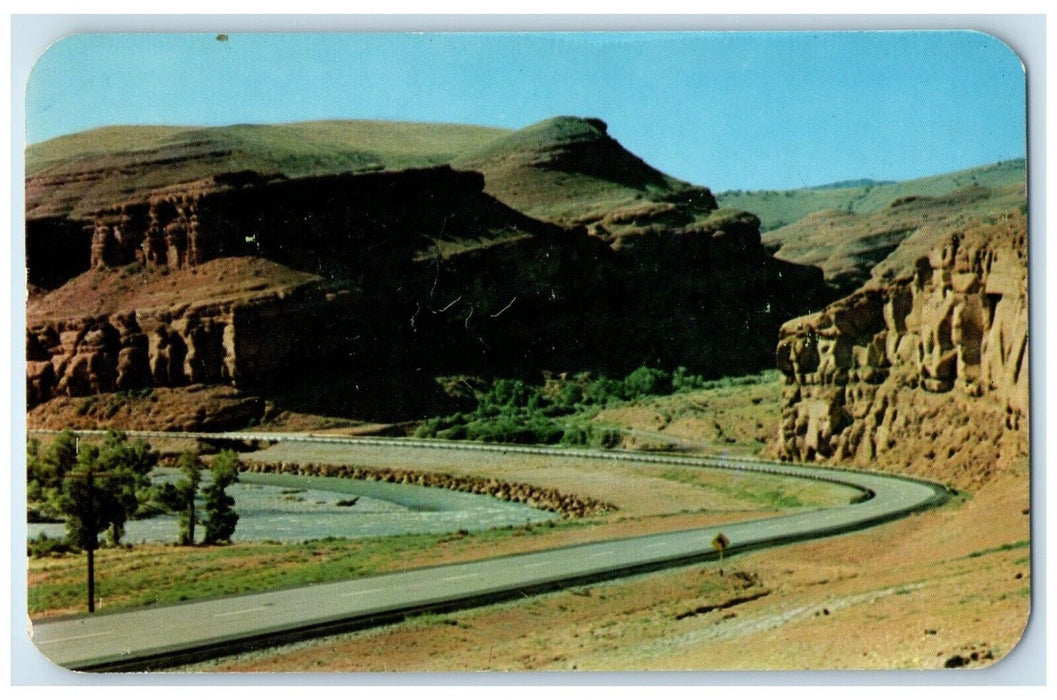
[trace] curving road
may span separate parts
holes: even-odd
[[[876,473],[778,464],[744,458],[714,458],[498,445],[486,445],[402,439],[320,437],[277,433],[186,433],[179,436],[197,439],[218,439],[340,443],[354,449],[358,445],[438,448],[557,455],[574,458],[667,464],[759,472],[838,483],[862,490],[862,502],[766,519],[728,524],[724,526],[613,540],[459,564],[420,569],[266,593],[33,623],[32,640],[44,655],[61,666],[78,670],[150,670],[340,631],[362,628],[399,620],[409,614],[466,607],[575,585],[717,558],[712,541],[720,531],[730,540],[725,555],[862,529],[941,504],[947,499],[947,490],[940,484]],[[128,432],[131,436],[174,438],[174,433]]]

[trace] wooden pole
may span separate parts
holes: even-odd
[[[94,549],[90,547],[87,551],[87,581],[88,613],[94,613],[95,609],[94,596]]]
[[[87,578],[88,612],[93,614],[95,610],[94,595],[94,557],[96,534],[94,529],[96,519],[94,485],[94,473],[89,469],[86,480],[88,488],[87,493],[91,510],[89,521],[91,528],[91,532],[87,542]]]

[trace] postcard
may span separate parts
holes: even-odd
[[[1018,647],[1032,604],[1026,73],[1018,54],[998,37],[975,31],[370,32],[227,32],[73,34],[53,44],[36,61],[25,93],[26,467],[28,633],[38,654],[66,670],[96,672],[465,672],[969,670],[990,668]]]

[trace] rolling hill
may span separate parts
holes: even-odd
[[[790,190],[728,191],[717,194],[717,201],[722,206],[752,211],[760,218],[762,230],[766,232],[792,224],[815,212],[829,210],[857,213],[867,213],[882,210],[895,200],[910,196],[940,197],[967,186],[979,186],[996,189],[1023,184],[1026,180],[1026,161],[1021,158],[945,174],[892,183],[866,183],[855,185],[855,181]]]
[[[853,211],[830,209],[813,212],[792,224],[769,231],[762,236],[763,244],[779,259],[821,267],[828,283],[841,295],[849,294],[882,270],[893,268],[905,269],[946,234],[992,219],[996,216],[1013,209],[1026,210],[1026,183],[1022,182],[997,186],[969,185],[941,195],[909,194],[892,200],[884,207],[867,211]],[[903,192],[913,191],[908,183],[897,189]]]
[[[610,243],[622,236],[649,234],[654,236],[704,220],[717,205],[709,190],[662,174],[625,149],[608,134],[604,121],[558,116],[516,131],[462,125],[364,121],[336,121],[198,128],[141,126],[107,127],[31,145],[26,152],[27,255],[31,286],[51,288],[87,269],[85,254],[91,244],[86,228],[96,211],[123,202],[146,198],[153,192],[235,172],[252,172],[271,177],[299,178],[347,173],[371,173],[449,165],[458,170],[481,172],[485,177],[485,193],[513,209],[540,220],[565,227],[585,226],[595,236]]]

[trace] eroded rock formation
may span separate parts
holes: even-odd
[[[927,256],[918,259],[912,271],[887,283],[876,282],[814,314],[789,321],[781,328],[776,357],[786,385],[777,451],[782,458],[883,466],[888,462],[908,464],[913,472],[928,473],[928,462],[941,453],[964,473],[954,475],[960,484],[973,484],[1002,463],[1026,454],[1028,399],[1028,320],[1026,218],[1012,212],[997,223],[950,235]]]
[[[210,304],[124,311],[102,316],[30,320],[26,332],[27,374],[27,403],[30,407],[58,396],[79,396],[152,387],[178,387],[193,384],[222,384],[251,387],[263,378],[284,371],[304,335],[336,314],[345,314],[346,296],[322,294],[319,290],[307,286],[291,294],[263,295],[255,299]]]
[[[482,174],[442,168],[288,179],[241,171],[156,190],[139,199],[114,204],[92,214],[91,270],[31,304],[27,334],[27,397],[30,407],[54,397],[196,384],[270,388],[273,395],[305,394],[329,411],[349,393],[360,392],[375,408],[390,400],[399,410],[378,417],[423,417],[413,406],[440,375],[539,377],[540,371],[589,371],[619,377],[642,365],[686,368],[711,376],[757,371],[771,362],[770,341],[781,320],[818,306],[826,291],[819,269],[775,260],[761,248],[758,218],[743,212],[715,210],[713,200],[697,202],[699,217],[679,227],[646,227],[609,241],[580,227],[567,228],[527,217],[485,193]],[[108,304],[80,305],[78,293],[97,300],[104,289],[119,297]],[[231,260],[265,260],[270,267],[227,264]],[[407,394],[391,401],[399,384]]]
[[[289,179],[250,172],[230,173],[157,190],[146,197],[104,208],[92,214],[91,267],[114,267],[138,262],[176,269],[197,265],[216,257],[238,255],[260,255],[280,262],[298,264],[331,261],[359,267],[386,262],[390,256],[406,259],[423,244],[423,233],[443,234],[446,225],[456,226],[455,233],[487,229],[488,218],[503,217],[505,223],[536,231],[545,226],[515,214],[483,195],[484,181],[480,173],[456,172],[445,166],[430,169]]]

